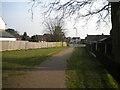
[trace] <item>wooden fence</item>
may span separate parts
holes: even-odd
[[[7,50],[14,50],[25,49],[29,49],[40,48],[53,47],[67,46],[66,42],[35,42],[21,41],[0,41],[0,47],[1,45],[0,51]]]
[[[104,68],[105,66],[112,75],[113,75],[116,80],[120,83],[120,76],[119,78],[120,74],[120,63],[118,62],[116,62],[115,58],[112,52],[113,49],[111,48],[113,48],[112,43],[110,38],[108,39],[107,39],[103,41],[94,43],[90,43],[89,45],[89,43],[86,45],[87,49],[95,55],[96,55],[96,56],[100,62],[104,65]]]

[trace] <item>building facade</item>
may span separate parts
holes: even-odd
[[[0,40],[5,41],[16,41],[16,38],[12,35],[9,33],[5,31],[5,23],[1,17],[0,18]]]
[[[5,30],[5,23],[1,17],[0,18],[0,30]]]

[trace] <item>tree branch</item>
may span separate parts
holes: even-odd
[[[45,16],[49,16],[52,12],[58,12],[58,10],[60,14],[58,15],[62,18],[66,18],[76,15],[76,20],[80,19],[81,18],[85,18],[88,22],[89,20],[89,19],[96,15],[99,18],[97,19],[101,19],[102,20],[98,20],[97,23],[102,21],[103,22],[107,25],[108,25],[106,20],[109,15],[110,15],[110,11],[111,5],[107,0],[94,0],[96,1],[88,0],[70,0],[66,2],[61,2],[61,0],[55,0],[51,2],[50,1],[49,5],[45,6],[47,7],[47,9],[45,13],[44,12]],[[96,4],[99,2],[102,4],[100,5]],[[35,1],[37,0],[33,0]],[[33,6],[32,7],[33,9]],[[32,9],[31,10],[32,12]]]

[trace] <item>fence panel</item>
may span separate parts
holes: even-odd
[[[0,41],[1,44],[2,42],[2,48],[0,48],[0,50],[11,50],[24,49],[29,49],[40,48],[53,47],[66,46],[67,46],[66,42],[63,42],[63,45],[62,42],[35,42],[21,41]]]

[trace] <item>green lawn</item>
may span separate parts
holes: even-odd
[[[72,55],[70,59],[67,60],[67,66],[68,68],[66,72],[67,76],[67,81],[66,83],[69,88],[118,88],[116,89],[120,88],[119,84],[114,80],[114,79],[107,71],[100,63],[99,61],[90,54],[88,52],[85,48],[75,48],[75,50]]]
[[[14,77],[27,74],[26,71],[32,70],[31,69],[32,67],[36,65],[38,65],[42,62],[46,60],[46,58],[47,58],[51,56],[56,53],[60,52],[60,51],[65,49],[68,47],[56,47],[54,48],[47,48],[35,49],[23,50],[7,51],[3,51],[2,54],[2,82],[6,84],[9,82],[10,82],[9,79],[14,78]]]
[[[55,48],[44,48],[38,49],[24,50],[8,51],[3,51],[2,54],[2,69],[5,70],[19,70],[29,68],[32,66],[38,65],[42,62],[48,57],[49,57],[58,52],[67,48],[68,47],[57,47]]]

